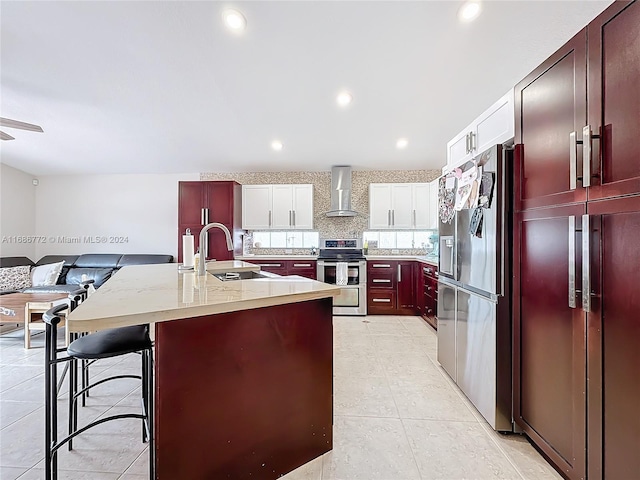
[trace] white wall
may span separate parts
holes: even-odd
[[[4,164],[0,164],[0,236],[3,240],[0,244],[0,256],[26,256],[37,262],[35,244],[19,242],[21,240],[33,239],[36,222],[36,202],[35,187],[32,183],[34,176]]]
[[[50,176],[39,177],[40,183],[36,190],[36,234],[47,238],[47,243],[36,244],[36,255],[38,259],[47,254],[116,253],[149,253],[177,255],[178,180],[199,180],[199,173],[189,174],[153,174]]]

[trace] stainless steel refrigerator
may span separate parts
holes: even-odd
[[[478,201],[458,211],[440,207],[439,242],[438,327],[438,361],[487,421],[496,430],[512,432],[511,332],[511,300],[510,296],[511,274],[510,250],[511,240],[511,209],[510,168],[512,161],[512,152],[501,145],[496,145],[460,167],[457,176],[451,175],[447,184],[445,176],[441,179],[440,202],[446,197],[451,201],[451,191],[454,195],[453,202],[465,193],[458,187],[475,167],[477,175]]]

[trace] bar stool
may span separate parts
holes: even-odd
[[[126,418],[137,418],[142,420],[142,432],[143,441],[148,441],[149,451],[150,478],[155,479],[155,457],[153,431],[153,357],[148,325],[133,326],[101,331],[82,336],[72,341],[66,351],[67,356],[58,356],[66,349],[57,347],[57,326],[61,321],[60,312],[68,307],[62,305],[51,308],[42,316],[46,324],[45,371],[45,480],[57,480],[57,450],[66,443],[71,451],[73,438],[91,428],[108,421]],[[77,399],[92,388],[105,382],[122,378],[134,378],[142,380],[142,414],[132,413],[114,415],[91,422],[78,429],[77,422]],[[77,361],[83,361],[114,357],[137,352],[142,353],[142,368],[141,375],[117,375],[90,384],[77,391]],[[57,365],[63,362],[70,362],[69,397],[69,431],[66,437],[58,441],[57,430]],[[70,295],[70,310],[74,309],[85,296],[80,290],[76,295]]]

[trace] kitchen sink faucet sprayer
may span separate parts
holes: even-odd
[[[203,227],[200,233],[199,240],[199,245],[201,246],[205,244],[206,238],[206,232],[214,227],[221,229],[224,233],[226,237],[227,247],[229,251],[232,251],[234,247],[230,232],[226,226],[220,223],[215,222],[207,224]],[[198,267],[198,276],[204,276],[206,273],[205,259],[204,257],[200,259]]]

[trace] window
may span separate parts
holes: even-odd
[[[433,249],[437,240],[438,231],[434,230],[428,230],[424,231],[382,231],[378,232],[372,231],[367,231],[363,232],[363,242],[367,242],[369,248],[390,249]]]
[[[253,248],[310,248],[319,246],[319,233],[306,231],[271,231],[263,232],[253,231]]]

